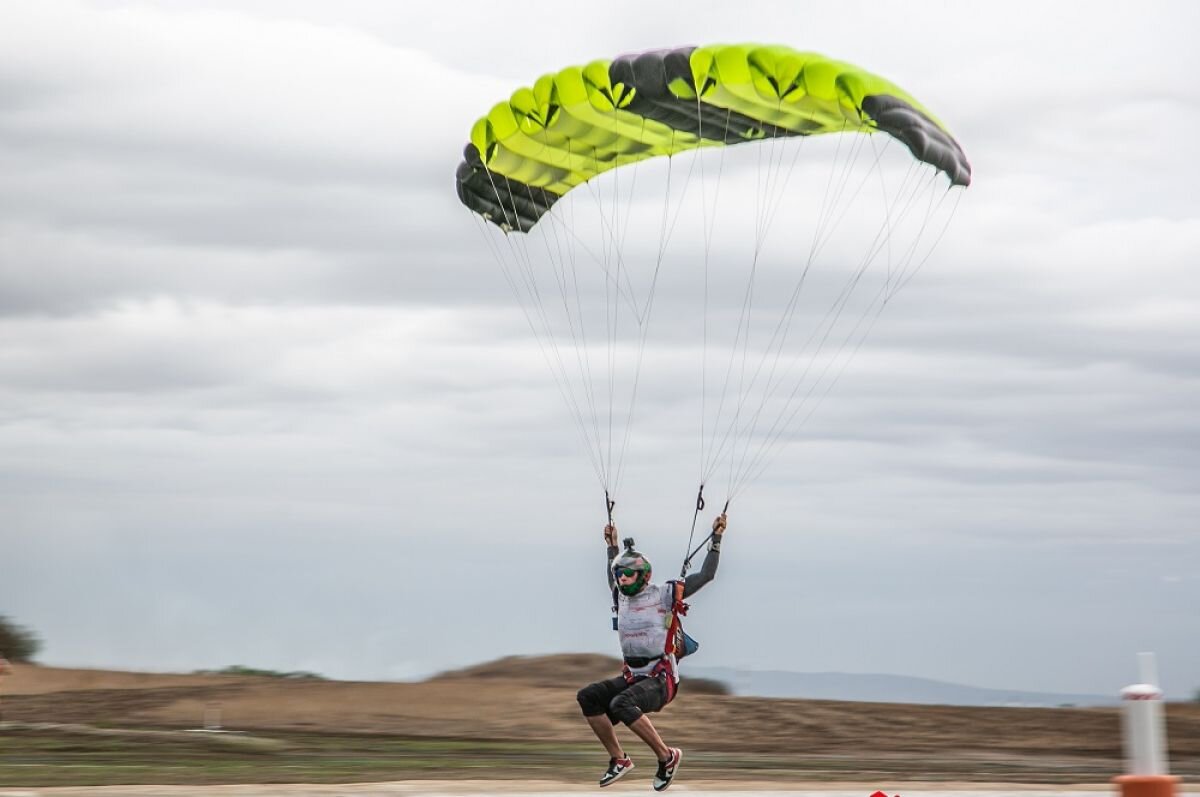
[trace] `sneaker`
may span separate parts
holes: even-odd
[[[634,764],[631,759],[627,757],[621,758],[610,758],[610,763],[608,768],[599,781],[599,785],[602,787],[609,785],[619,779],[630,770],[634,768]]]
[[[670,756],[668,760],[659,762],[657,771],[653,783],[653,787],[655,791],[662,791],[669,787],[674,777],[678,771],[682,758],[682,751],[678,748],[669,748]]]

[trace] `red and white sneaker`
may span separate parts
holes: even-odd
[[[609,785],[619,779],[630,770],[634,768],[634,764],[630,758],[626,757],[620,758],[610,758],[610,763],[608,768],[599,781],[599,785],[602,787]]]
[[[655,791],[663,791],[669,787],[673,779],[677,773],[682,759],[682,751],[678,748],[668,748],[671,756],[665,761],[659,761],[658,768],[653,783],[653,787]]]

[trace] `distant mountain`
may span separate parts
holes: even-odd
[[[1117,695],[1054,693],[976,687],[922,678],[886,674],[816,673],[747,670],[734,668],[689,666],[684,664],[682,691],[692,693],[721,694],[731,693],[737,696],[984,707],[1005,706],[1052,707],[1067,706],[1112,706],[1121,703]],[[596,654],[559,654],[536,656],[510,656],[434,676],[429,680],[488,679],[573,684],[610,677],[620,670],[620,659]]]
[[[725,682],[735,695],[780,698],[797,698],[873,702],[967,706],[1112,706],[1120,703],[1118,695],[1054,693],[976,687],[914,677],[884,674],[858,674],[833,672],[807,673],[780,671],[758,671],[729,668],[692,666],[685,669],[686,674]]]

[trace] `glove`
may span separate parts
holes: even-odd
[[[604,539],[609,547],[617,547],[618,543],[617,530],[615,525],[610,524],[605,526],[604,533]]]
[[[723,513],[713,521],[713,532],[709,543],[708,550],[712,552],[719,552],[721,544],[726,527],[726,515]]]

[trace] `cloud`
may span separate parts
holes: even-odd
[[[37,100],[9,105],[0,120],[6,179],[0,194],[6,249],[0,292],[7,312],[76,306],[90,294],[93,303],[151,296],[157,289],[235,301],[268,302],[337,291],[360,298],[383,291],[397,298],[428,282],[419,272],[446,264],[441,250],[457,219],[450,174],[473,109],[483,104],[491,84],[450,71],[418,51],[396,49],[351,29],[262,20],[227,11],[179,13],[152,7],[108,9],[49,3],[30,10],[7,29],[1,70],[12,93]]]
[[[608,635],[579,633],[580,616],[606,611],[596,574],[602,494],[579,435],[607,442],[607,332],[603,315],[587,315],[587,344],[561,348],[570,375],[589,353],[597,411],[578,430],[488,246],[523,256],[459,207],[451,182],[470,124],[494,102],[541,72],[591,57],[667,44],[761,38],[764,17],[781,36],[891,75],[947,120],[977,169],[934,256],[890,303],[830,394],[816,393],[812,417],[787,432],[764,473],[734,500],[735,538],[706,620],[715,662],[749,649],[764,666],[856,670],[885,641],[898,671],[1011,688],[1106,689],[1124,664],[1091,665],[1152,641],[1195,671],[1194,621],[1177,610],[1193,598],[1200,396],[1197,168],[1189,138],[1200,104],[1192,85],[1194,6],[909,5],[902,13],[863,3],[821,8],[777,4],[752,15],[713,7],[689,15],[629,4],[585,20],[546,4],[515,20],[510,9],[480,2],[444,8],[312,3],[53,3],[29,4],[0,27],[0,540],[17,573],[0,580],[0,600],[45,634],[55,662],[187,667],[248,663],[367,677],[418,673],[501,654],[611,645]],[[684,214],[666,249],[618,498],[618,520],[668,561],[684,544],[701,469],[701,407],[712,453],[723,374],[743,375],[728,346],[750,339],[745,376],[751,381],[805,260],[816,201],[830,147],[813,140],[793,175],[796,205],[780,216],[757,262],[752,253],[757,158],[723,155],[721,231],[706,248],[704,224]],[[655,271],[666,163],[646,164],[627,202],[624,328],[613,335],[617,407],[629,393],[639,329],[628,325]],[[818,327],[878,223],[848,221],[807,280],[792,344]],[[511,608],[507,575],[535,555],[560,576],[562,601],[533,640]],[[578,234],[580,296],[604,300],[603,249],[579,220],[525,241],[533,256]],[[809,630],[796,645],[763,645],[764,624],[727,622],[799,603]],[[470,643],[451,638],[425,598],[446,591],[448,613],[475,618]],[[672,162],[673,208],[700,199],[683,156]],[[315,627],[338,626],[351,656],[308,650]],[[601,180],[561,206],[583,216],[614,186]],[[1037,648],[1037,663],[996,674],[995,657]],[[757,272],[750,332],[738,325],[750,262]],[[723,501],[724,462],[707,490],[709,515]],[[245,659],[269,629],[272,661]],[[1070,683],[1085,652],[1093,683]],[[247,604],[264,607],[256,620],[232,629]],[[1083,629],[1066,653],[1059,638],[1066,625]],[[303,619],[283,596],[305,596]],[[547,282],[547,311],[563,297]],[[946,638],[971,640],[947,654]]]

